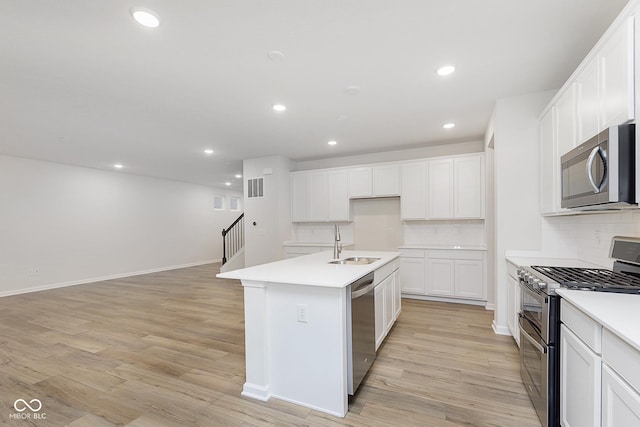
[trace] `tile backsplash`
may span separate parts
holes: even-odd
[[[640,211],[618,211],[609,213],[585,214],[568,216],[548,217],[543,218],[542,225],[542,252],[556,256],[580,259],[610,268],[614,262],[609,257],[609,253],[612,237],[617,236],[640,237]]]
[[[408,221],[403,223],[404,244],[410,245],[415,244],[454,245],[486,245],[484,220],[456,220],[454,221]]]

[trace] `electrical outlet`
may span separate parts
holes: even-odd
[[[297,321],[302,323],[306,323],[308,322],[307,317],[307,305],[305,304],[298,304],[297,307]]]

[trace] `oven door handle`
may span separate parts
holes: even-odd
[[[544,354],[548,353],[547,352],[547,349],[534,340],[529,334],[522,329],[521,330],[522,336],[526,338],[538,351]]]

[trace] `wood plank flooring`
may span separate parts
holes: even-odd
[[[374,365],[344,419],[276,400],[261,402],[240,396],[244,379],[243,292],[239,282],[214,278],[220,267],[215,264],[14,296],[0,298],[0,426],[126,426],[137,427],[180,426],[451,426],[540,426],[519,376],[519,362],[516,344],[510,337],[495,336],[491,329],[492,313],[474,306],[404,300],[402,313],[381,349]],[[10,419],[15,399],[40,399],[46,420]]]

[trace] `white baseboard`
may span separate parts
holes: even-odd
[[[485,307],[485,309],[491,311],[495,311],[495,303],[487,303]]]
[[[440,302],[454,303],[471,305],[484,306],[486,305],[486,301],[480,300],[463,299],[457,298],[442,297],[421,295],[407,294],[402,293],[401,296],[403,298],[420,300]]]
[[[271,394],[269,385],[264,386],[260,386],[256,384],[245,382],[243,386],[243,390],[241,393],[242,396],[244,396],[263,401],[267,401],[271,398]]]
[[[492,330],[493,328],[495,334],[499,335],[503,335],[510,336],[512,335],[508,327],[499,325],[494,320],[492,323]]]
[[[14,290],[0,292],[0,297],[3,297],[28,293],[66,287],[97,282],[105,281],[140,275],[155,273],[165,271],[197,266],[221,262],[221,259],[213,259],[211,260],[202,261],[191,263],[162,267],[158,268],[125,273],[111,275],[58,283],[44,285]]]

